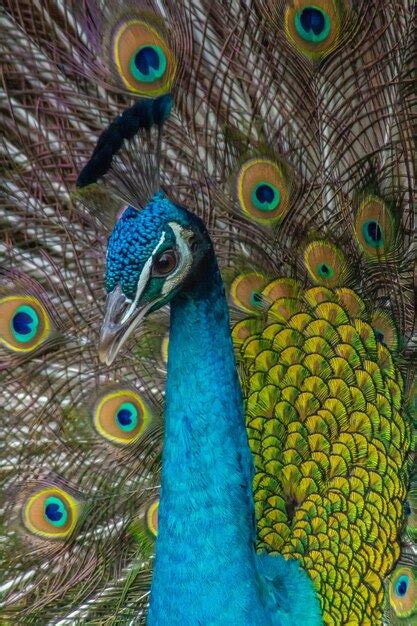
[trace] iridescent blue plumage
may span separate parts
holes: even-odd
[[[257,556],[255,550],[255,521],[252,488],[253,464],[246,433],[241,392],[235,364],[225,292],[211,243],[203,222],[159,193],[141,212],[129,208],[116,225],[109,242],[107,266],[107,290],[131,301],[136,297],[138,309],[155,301],[155,308],[169,300],[171,305],[171,321],[166,398],[162,480],[155,564],[148,621],[149,626],[200,624],[211,625],[269,626],[300,623],[301,614],[305,625],[320,624],[318,605],[312,584],[295,562],[286,561],[280,557]],[[169,277],[153,277],[148,264],[153,255],[176,248],[179,259],[175,271],[180,273],[192,251],[193,259],[180,283],[166,291]],[[199,243],[191,248],[190,237]]]
[[[139,211],[130,206],[125,211],[115,226],[108,244],[106,279],[106,289],[109,293],[119,282],[124,294],[130,298],[134,297],[139,276],[144,264],[148,259],[161,237],[164,227],[172,219],[186,226],[193,219],[190,214],[173,203],[162,193],[158,193],[151,200],[144,211]],[[174,242],[169,227],[167,231],[166,246],[168,249]]]

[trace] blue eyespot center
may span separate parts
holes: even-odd
[[[301,14],[300,19],[301,24],[306,32],[312,31],[315,35],[319,35],[323,30],[325,26],[325,20],[322,12],[314,7],[308,7],[303,10]]]
[[[256,307],[258,307],[262,305],[263,301],[262,297],[259,293],[254,291],[251,295],[251,304]]]
[[[271,186],[265,184],[261,184],[257,189],[256,192],[256,196],[259,202],[263,203],[268,202],[266,203],[270,203],[273,201],[274,197],[274,191],[271,187]]]
[[[317,271],[319,276],[322,278],[330,278],[334,275],[334,271],[333,270],[329,265],[325,263],[321,263],[319,266]]]
[[[32,317],[28,314],[24,312],[18,312],[13,318],[12,322],[14,330],[19,334],[25,335],[31,332],[32,321],[33,323]]]
[[[68,514],[66,506],[63,501],[59,497],[51,496],[45,500],[44,509],[44,516],[46,520],[54,526],[61,527],[65,525],[68,519]]]
[[[379,224],[376,220],[369,220],[363,225],[362,230],[364,238],[366,242],[373,247],[377,248],[383,245],[383,237],[382,230]]]
[[[395,590],[396,594],[400,597],[404,597],[407,592],[408,588],[408,582],[409,584],[408,577],[404,575],[397,580],[397,581],[395,585]]]
[[[314,43],[321,43],[329,36],[331,28],[331,22],[329,17],[325,11],[318,7],[312,6],[308,6],[295,14],[295,24],[297,33],[306,41]]]
[[[135,55],[134,59],[135,65],[139,72],[145,75],[149,75],[152,70],[158,70],[160,64],[159,57],[156,51],[150,46],[146,46],[139,50]]]
[[[120,428],[125,432],[131,432],[137,427],[138,423],[138,419],[139,415],[136,407],[133,403],[129,402],[124,402],[119,408],[116,415],[116,421]]]
[[[278,188],[270,183],[262,182],[256,185],[251,195],[252,202],[256,208],[262,211],[269,212],[274,211],[279,206],[281,199],[281,194]]]
[[[22,305],[17,308],[11,320],[11,329],[14,337],[21,343],[26,343],[32,340],[37,333],[39,325],[39,317],[34,308],[28,305]]]
[[[377,342],[382,344],[384,341],[384,334],[380,331],[376,331],[375,334],[375,338]]]
[[[130,64],[130,70],[134,78],[140,81],[150,83],[157,81],[164,75],[167,67],[167,59],[161,47],[156,45],[146,45],[139,48],[132,56]]]

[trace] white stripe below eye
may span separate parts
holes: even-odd
[[[172,273],[168,275],[162,289],[162,294],[165,295],[175,288],[186,276],[192,264],[193,258],[188,243],[188,239],[184,234],[192,235],[192,233],[175,222],[170,222],[169,225],[173,231],[175,236],[178,252],[179,260],[177,268]]]
[[[132,303],[121,320],[121,324],[125,323],[129,318],[135,310],[138,302],[148,282],[151,272],[152,265],[154,256],[156,255],[159,248],[163,243],[165,239],[166,234],[163,232],[159,241],[152,253],[148,259],[145,263],[141,273],[138,280],[136,292],[135,297]]]

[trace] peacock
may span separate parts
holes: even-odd
[[[81,0],[4,0],[2,11],[2,209],[0,215],[0,340],[2,500],[1,511],[1,620],[4,625],[148,624],[154,626],[417,625],[417,499],[416,269],[413,136],[415,7],[411,1],[379,0]]]

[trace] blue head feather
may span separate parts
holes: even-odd
[[[129,299],[134,297],[138,280],[144,266],[161,239],[163,232],[166,232],[166,248],[172,247],[175,243],[172,236],[172,231],[166,226],[171,220],[181,224],[185,227],[190,226],[191,214],[173,203],[162,193],[157,193],[143,210],[137,210],[130,206],[125,211],[115,226],[108,243],[106,279],[106,291],[111,292],[118,283],[121,287],[123,292]]]

